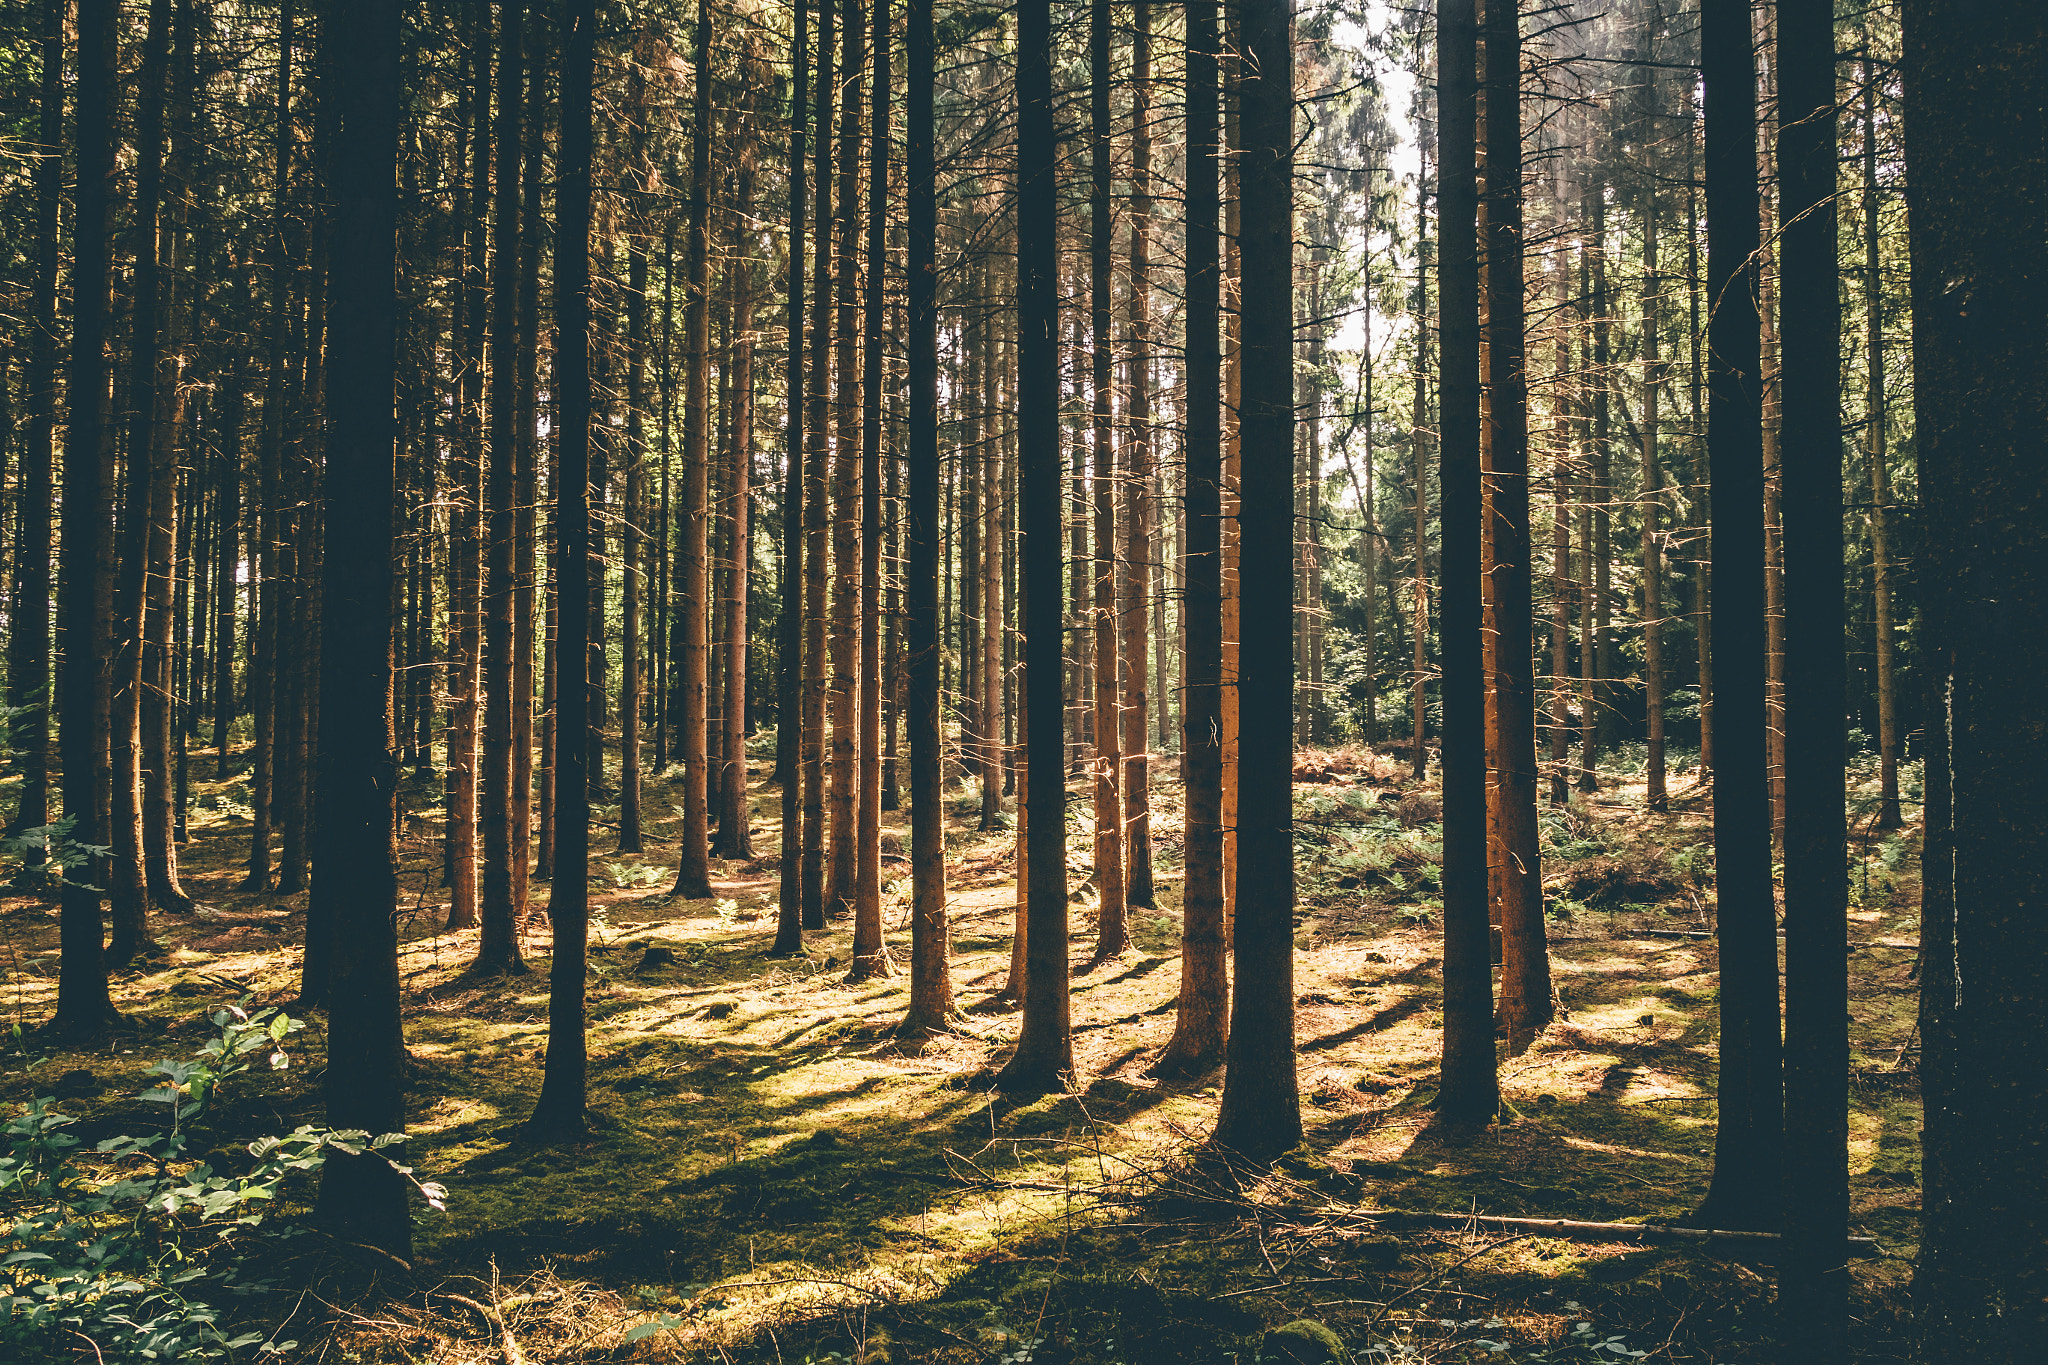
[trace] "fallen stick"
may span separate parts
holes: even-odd
[[[1621,1243],[1701,1245],[1730,1250],[1747,1249],[1774,1253],[1786,1241],[1779,1233],[1693,1228],[1650,1224],[1586,1222],[1573,1220],[1362,1210],[1367,1216],[1390,1226],[1467,1229],[1485,1232],[1553,1236],[1572,1240]],[[1843,1254],[1848,1259],[1872,1259],[1883,1255],[1873,1237],[1846,1237]]]

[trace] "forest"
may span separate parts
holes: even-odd
[[[1725,1362],[2019,1365],[2048,1330],[2048,269],[2048,6],[2005,0],[13,0],[0,26],[0,1360],[1055,1365]]]

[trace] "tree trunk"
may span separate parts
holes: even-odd
[[[802,776],[798,762],[803,692],[803,512],[805,469],[805,367],[806,239],[808,196],[806,129],[810,108],[808,6],[796,6],[791,44],[792,92],[788,165],[789,187],[788,276],[785,321],[787,332],[785,476],[781,496],[780,597],[777,650],[777,779],[781,785],[777,935],[769,951],[772,957],[793,956],[803,951],[803,884],[800,861]],[[909,32],[914,58],[919,34],[917,15],[913,15]],[[929,119],[922,126],[912,117],[913,150],[920,126],[929,138]],[[929,43],[929,10],[924,10],[925,41]],[[919,202],[913,194],[913,218]],[[919,288],[914,274],[910,288]]]
[[[954,1011],[946,898],[940,673],[941,629],[938,586],[942,568],[939,537],[940,463],[938,391],[938,320],[936,263],[935,66],[933,0],[909,0],[906,28],[906,150],[908,238],[909,405],[907,422],[909,499],[906,508],[909,561],[906,585],[908,692],[906,710],[910,751],[911,895],[912,953],[909,1008],[896,1036],[912,1042],[948,1028]]]
[[[78,174],[72,256],[73,320],[64,450],[57,646],[64,660],[58,699],[59,757],[64,813],[71,841],[105,845],[107,816],[105,785],[107,733],[99,706],[100,670],[87,662],[103,658],[97,622],[105,489],[102,468],[111,264],[108,191],[115,164],[113,105],[118,7],[113,0],[77,0],[78,52],[74,134]],[[61,1036],[83,1038],[99,1035],[117,1016],[109,999],[99,892],[88,877],[67,877],[60,891],[60,956],[57,1006],[50,1028]]]
[[[328,1054],[323,1086],[329,1125],[381,1135],[403,1132],[406,1055],[400,1015],[393,832],[398,774],[392,724],[392,525],[395,497],[396,224],[401,22],[396,0],[350,0],[327,33],[349,78],[332,85],[340,107],[331,185],[336,223],[329,392],[334,418],[327,440],[326,568],[320,652],[322,716],[318,731],[316,898],[328,905],[318,918],[333,935],[327,954]],[[323,1170],[317,1211],[329,1230],[347,1242],[366,1243],[399,1258],[411,1254],[407,1183],[381,1152],[332,1155]]]
[[[1929,562],[1919,576],[1935,632],[1927,796],[1950,801],[1939,850],[1932,820],[1924,878],[1929,905],[1953,911],[1952,932],[1922,967],[1930,1007],[1923,1063],[1928,1158],[1920,1264],[1914,1288],[1921,1315],[1920,1357],[1933,1365],[2008,1365],[2030,1358],[2048,1327],[2048,1263],[2041,1240],[2041,1210],[2048,1205],[2048,1166],[2040,1158],[2048,1111],[2038,1079],[2048,1067],[2048,1039],[2036,1022],[2048,1011],[2048,947],[2041,823],[2048,755],[2031,700],[2044,667],[2041,482],[2048,414],[2048,368],[2039,321],[2048,307],[2037,253],[2048,224],[2048,160],[2038,139],[2012,139],[1994,110],[2040,109],[2048,63],[2048,24],[2037,7],[1969,8],[1947,0],[1913,0],[1904,7],[1904,122],[1910,180],[1916,425]]]
[[[678,758],[685,769],[678,872],[672,894],[685,900],[709,897],[707,690],[710,574],[706,555],[710,505],[709,392],[710,242],[711,26],[707,0],[701,0],[695,26],[688,275],[690,289],[686,325],[689,357],[685,406],[685,477],[679,516],[680,544],[676,589],[679,598],[675,668],[678,676]]]
[[[803,814],[801,837],[802,927],[807,930],[825,928],[825,738],[827,659],[829,513],[827,504],[830,448],[828,426],[831,377],[835,227],[833,216],[834,40],[835,8],[831,0],[819,4],[818,71],[814,96],[818,131],[814,158],[816,201],[811,305],[813,358],[809,378],[804,510],[805,526],[802,742]]]
[[[1124,503],[1122,637],[1122,747],[1126,877],[1125,896],[1130,907],[1155,908],[1150,830],[1148,652],[1147,616],[1152,597],[1151,566],[1154,558],[1153,483],[1155,476],[1151,403],[1150,292],[1149,275],[1151,244],[1150,4],[1137,0],[1133,44],[1133,114],[1129,318],[1130,354],[1127,387],[1128,436]]]
[[[1665,751],[1665,692],[1662,638],[1663,576],[1660,521],[1662,478],[1659,450],[1659,395],[1664,376],[1660,347],[1662,277],[1659,273],[1655,193],[1647,189],[1642,213],[1643,249],[1642,350],[1644,366],[1641,439],[1642,485],[1641,518],[1643,660],[1647,738],[1645,805],[1654,812],[1667,810],[1667,781]]]
[[[749,607],[754,399],[754,318],[756,298],[751,247],[756,143],[751,107],[737,117],[739,158],[732,218],[735,224],[731,270],[735,275],[732,405],[729,437],[727,501],[728,583],[722,640],[724,687],[722,759],[718,785],[718,833],[711,852],[721,858],[753,858],[745,749]]]
[[[889,137],[890,129],[890,28],[888,0],[869,0],[873,59],[866,256],[864,279],[865,344],[863,351],[859,493],[858,777],[855,841],[856,855],[850,983],[893,974],[893,964],[883,940],[880,877],[880,737],[882,675],[880,652],[882,390],[887,308],[886,300]],[[846,205],[850,221],[855,201],[850,195]]]
[[[1477,145],[1477,0],[1439,0],[1437,19],[1438,62],[1440,403],[1439,483],[1441,504],[1440,635],[1444,833],[1444,1022],[1438,1116],[1448,1124],[1484,1126],[1500,1106],[1494,1047],[1490,936],[1487,910],[1484,709],[1480,629],[1481,515],[1476,157]]]
[[[514,469],[515,542],[513,567],[512,750],[512,886],[518,923],[527,921],[534,854],[534,797],[536,573],[538,526],[540,280],[542,259],[542,181],[548,84],[544,16],[528,18],[532,54],[528,63],[517,325]]]
[[[652,204],[653,170],[647,154],[650,113],[644,73],[651,58],[652,25],[643,21],[629,80],[629,176],[640,193],[627,218],[628,277],[625,298],[627,317],[627,424],[625,440],[625,500],[619,529],[621,578],[620,776],[617,854],[642,854],[642,752],[641,715],[644,701],[643,656],[647,508],[645,416],[648,337],[647,294],[648,265],[645,205]]]
[[[1879,196],[1877,179],[1876,66],[1868,51],[1873,38],[1868,20],[1862,37],[1867,51],[1862,66],[1862,225],[1864,230],[1863,299],[1865,313],[1866,427],[1864,435],[1871,494],[1870,528],[1875,626],[1875,665],[1878,700],[1878,745],[1880,764],[1879,807],[1873,828],[1885,832],[1902,827],[1898,776],[1899,744],[1894,611],[1894,569],[1890,543],[1891,493],[1888,451],[1883,291],[1880,271]]]
[[[1233,893],[1236,982],[1221,1106],[1212,1142],[1216,1148],[1262,1162],[1296,1146],[1302,1138],[1294,1051],[1292,777],[1292,468],[1293,384],[1291,308],[1254,307],[1242,315],[1241,636],[1239,687],[1241,699],[1237,770],[1239,853]],[[1292,282],[1293,70],[1291,0],[1248,0],[1242,11],[1246,63],[1241,81],[1241,271],[1245,299],[1285,300]]]
[[[1784,303],[1783,421],[1785,439],[1800,454],[1783,472],[1786,736],[1784,1110],[1783,1213],[1788,1253],[1779,1274],[1780,1339],[1795,1358],[1821,1365],[1846,1363],[1849,1274],[1838,1253],[1848,1232],[1848,955],[1845,805],[1846,687],[1841,405],[1841,330],[1836,209],[1837,155],[1834,7],[1830,0],[1783,0],[1778,9],[1782,117],[1779,124],[1780,232]],[[1646,424],[1646,488],[1654,467]]]
[[[123,965],[146,950],[148,898],[144,860],[144,689],[151,679],[146,642],[150,571],[166,572],[171,549],[152,515],[157,464],[170,453],[158,427],[169,397],[158,400],[163,304],[160,220],[163,170],[163,127],[171,0],[152,0],[141,63],[135,129],[134,269],[131,290],[125,502],[119,543],[110,742],[113,780],[110,962]]]
[[[1708,447],[1713,498],[1716,750],[1714,807],[1721,1036],[1715,1164],[1709,1194],[1694,1219],[1705,1226],[1770,1231],[1779,1219],[1778,1167],[1782,1121],[1775,906],[1771,876],[1770,808],[1765,763],[1765,616],[1761,392],[1757,282],[1758,217],[1754,52],[1747,5],[1711,0],[1702,11],[1708,298],[1714,301],[1708,338]]]
[[[519,182],[523,83],[520,3],[514,0],[500,7],[495,137],[497,193],[492,261],[489,374],[489,439],[486,510],[483,660],[485,695],[479,790],[482,846],[479,904],[480,934],[473,970],[479,975],[526,972],[518,935],[518,869],[514,856],[513,804],[522,799],[514,780],[514,644],[517,543],[518,347],[519,268],[521,260]]]
[[[1514,0],[1484,0],[1485,159],[1489,208],[1485,254],[1491,390],[1484,436],[1492,475],[1493,577],[1497,617],[1495,689],[1499,731],[1497,787],[1503,968],[1499,1012],[1512,1049],[1521,1050],[1553,1020],[1554,1000],[1545,936],[1537,811],[1528,412],[1524,299],[1519,19]]]
[[[51,618],[55,437],[61,340],[57,316],[61,256],[59,229],[64,167],[64,33],[70,0],[46,0],[40,43],[38,153],[32,176],[36,209],[30,357],[26,378],[28,408],[20,470],[21,510],[14,559],[13,599],[9,616],[8,657],[9,704],[16,709],[9,739],[21,762],[22,780],[13,826],[18,831],[50,824],[49,775],[50,720],[56,699],[51,695]]]
[[[1223,1055],[1228,1005],[1223,874],[1221,703],[1222,658],[1221,505],[1222,466],[1220,320],[1218,29],[1215,0],[1192,0],[1188,10],[1186,49],[1187,204],[1185,509],[1187,654],[1182,747],[1186,841],[1181,973],[1174,1034],[1148,1075],[1175,1080],[1208,1072]]]
[[[1017,34],[1017,366],[1025,667],[1023,691],[1025,770],[1019,804],[1026,817],[1020,866],[1027,963],[1022,1025],[1016,1051],[995,1078],[996,1088],[1012,1093],[1041,1093],[1067,1088],[1074,1066],[1070,1026],[1061,679],[1062,667],[1061,460],[1058,394],[1057,316],[1056,161],[1049,5],[1028,3],[1019,8]]]
[[[589,367],[592,98],[595,0],[568,0],[561,12],[561,60],[556,205],[554,392],[558,419],[555,472],[555,580],[558,602],[554,763],[557,795],[554,872],[549,911],[554,926],[549,998],[549,1034],[541,1092],[526,1130],[537,1140],[574,1142],[584,1134],[587,1081],[585,994],[587,969],[589,838],[587,690],[588,618],[580,605],[588,598],[590,520],[588,504],[591,395]]]
[[[490,189],[492,71],[488,6],[481,0],[471,0],[467,41],[472,72],[466,212],[458,212],[455,228],[463,235],[456,334],[455,423],[450,464],[458,488],[450,507],[450,617],[454,656],[449,673],[452,702],[447,744],[449,777],[448,840],[449,929],[471,928],[479,923],[478,849],[484,534],[484,353],[488,294],[487,255]]]
[[[1098,907],[1097,960],[1115,957],[1130,948],[1125,898],[1119,701],[1122,689],[1118,671],[1116,598],[1116,469],[1113,426],[1112,253],[1110,102],[1111,8],[1109,0],[1091,0],[1091,80],[1090,283],[1094,466],[1093,496],[1095,557],[1091,564],[1093,617],[1095,762],[1092,766],[1095,826],[1094,864]],[[1135,16],[1142,25],[1149,16],[1149,4],[1138,0]],[[1134,120],[1134,140],[1145,136],[1141,123]]]

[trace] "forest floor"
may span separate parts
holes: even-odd
[[[1702,1199],[1712,1164],[1716,956],[1702,896],[1713,875],[1703,802],[1681,774],[1670,815],[1644,812],[1640,785],[1620,776],[1543,818],[1559,1020],[1522,1054],[1502,1057],[1503,1121],[1475,1138],[1431,1126],[1441,1020],[1433,797],[1387,758],[1343,752],[1298,758],[1297,1037],[1307,1143],[1271,1176],[1231,1196],[1193,1197],[1176,1178],[1215,1120],[1222,1073],[1165,1086],[1142,1074],[1172,1032],[1179,930],[1179,789],[1168,764],[1155,783],[1156,909],[1134,912],[1135,951],[1096,966],[1086,839],[1072,831],[1075,1090],[1020,1104],[969,1085],[1015,1038],[1019,1016],[1003,1001],[1015,900],[1014,834],[978,834],[965,792],[949,817],[953,966],[964,1028],[913,1055],[886,1036],[907,1003],[906,975],[847,985],[848,927],[812,934],[807,957],[772,961],[778,796],[757,786],[753,862],[721,864],[716,900],[671,902],[670,821],[654,820],[646,855],[594,857],[590,1140],[572,1149],[526,1147],[515,1132],[537,1095],[546,1036],[546,918],[536,912],[524,943],[531,973],[483,983],[463,976],[476,936],[446,930],[434,811],[407,820],[401,922],[414,1167],[449,1188],[448,1210],[418,1223],[416,1278],[370,1288],[340,1271],[266,1309],[318,1359],[372,1362],[629,1359],[767,1361],[1252,1362],[1265,1329],[1305,1316],[1329,1324],[1361,1361],[1566,1360],[1767,1360],[1771,1271],[1677,1247],[1638,1247],[1456,1229],[1389,1231],[1376,1209],[1675,1223]],[[16,1051],[0,1081],[4,1109],[79,1069],[93,1075],[60,1105],[90,1135],[137,1130],[147,1066],[204,1041],[207,1009],[239,999],[287,1006],[294,995],[305,899],[238,892],[248,834],[245,787],[195,781],[184,871],[198,914],[152,917],[164,954],[115,980],[116,1001],[137,1027],[101,1053]],[[1865,837],[1861,820],[1851,865],[1853,1226],[1884,1253],[1852,1264],[1861,1358],[1903,1360],[1898,1311],[1917,1224],[1919,1105],[1913,1060],[1919,837]],[[237,1143],[320,1119],[318,1017],[299,1039],[304,1065],[251,1082],[210,1116],[211,1142]],[[20,895],[0,901],[6,1013],[24,1029],[49,1015],[57,976],[55,907]],[[890,858],[885,916],[895,950],[907,954],[907,865]],[[446,1297],[449,1291],[506,1305],[496,1323]],[[670,794],[654,779],[645,809],[666,813]]]

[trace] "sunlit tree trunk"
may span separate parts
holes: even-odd
[[[672,894],[688,900],[711,896],[708,833],[708,749],[706,719],[710,579],[707,546],[710,495],[709,398],[710,336],[710,253],[711,23],[707,0],[700,0],[695,23],[688,264],[689,298],[686,321],[688,362],[684,441],[685,476],[678,517],[680,546],[675,587],[677,595],[678,758],[685,770],[678,870]]]
[[[888,314],[886,298],[890,112],[890,24],[888,0],[869,0],[873,59],[864,311],[866,332],[861,389],[859,612],[861,623],[858,653],[858,796],[855,827],[856,859],[854,922],[849,981],[891,974],[894,968],[883,940],[880,877],[880,767],[882,691],[880,597],[882,532],[881,507],[884,348]]]
[[[517,543],[518,347],[519,268],[521,260],[519,180],[523,110],[521,7],[516,0],[500,7],[495,137],[497,193],[492,260],[489,374],[489,467],[487,472],[483,662],[485,697],[479,788],[480,862],[478,974],[526,971],[518,935],[518,874],[513,845],[513,804],[523,799],[514,782],[514,646]]]
[[[1862,291],[1865,316],[1865,448],[1871,495],[1870,527],[1875,625],[1875,666],[1877,687],[1880,772],[1879,807],[1873,827],[1881,832],[1900,828],[1898,704],[1894,604],[1894,566],[1890,542],[1892,497],[1889,466],[1883,295],[1880,267],[1880,202],[1877,178],[1877,133],[1876,104],[1879,75],[1869,49],[1874,37],[1868,19],[1862,31],[1866,52],[1862,65],[1862,189],[1861,206],[1864,251]]]
[[[1228,1004],[1223,871],[1221,693],[1222,650],[1221,505],[1222,467],[1220,317],[1218,30],[1215,0],[1193,0],[1188,9],[1186,45],[1187,210],[1185,507],[1187,660],[1182,740],[1186,844],[1181,974],[1174,1034],[1148,1074],[1164,1079],[1201,1074],[1213,1067],[1223,1054]]]
[[[1109,339],[1112,314],[1112,244],[1110,105],[1111,6],[1108,0],[1093,0],[1091,14],[1090,326],[1092,369],[1094,559],[1086,562],[1092,579],[1095,761],[1092,765],[1095,833],[1094,866],[1098,906],[1097,959],[1111,958],[1129,948],[1124,882],[1121,729],[1116,616],[1116,470],[1113,415],[1114,348]],[[1148,15],[1150,6],[1139,0],[1137,14]]]

